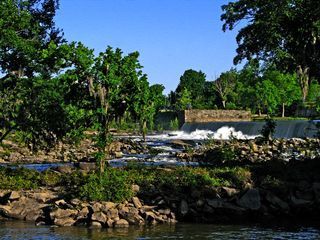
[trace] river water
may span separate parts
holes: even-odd
[[[320,228],[314,227],[266,227],[252,226],[230,225],[193,224],[162,225],[146,227],[131,227],[127,229],[92,229],[81,227],[59,227],[37,226],[23,222],[0,222],[0,240],[12,239],[21,240],[29,239],[50,240],[56,240],[60,239],[69,240],[104,239],[137,239],[141,240],[164,239],[216,239],[236,239],[288,239],[292,240],[297,239],[301,240],[308,239],[320,239]]]

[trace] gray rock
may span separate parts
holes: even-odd
[[[187,214],[189,212],[189,208],[188,204],[186,200],[181,200],[179,210],[180,210],[180,214],[183,216]]]
[[[276,196],[270,193],[269,192],[266,196],[266,200],[275,206],[283,210],[288,210],[289,208],[289,207],[288,203],[287,203]]]
[[[238,205],[246,209],[254,210],[258,210],[261,206],[261,200],[259,192],[259,190],[255,188],[251,188],[253,189],[249,189],[237,202]]]

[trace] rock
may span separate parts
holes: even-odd
[[[135,207],[139,209],[140,207],[141,209],[142,205],[139,199],[140,198],[134,197],[133,196],[132,201]]]
[[[102,224],[101,223],[96,221],[92,221],[90,224],[90,228],[101,228],[102,226]]]
[[[140,189],[139,185],[133,184],[131,187],[131,188],[134,193],[138,193],[140,190]]]
[[[37,201],[41,203],[45,203],[50,200],[52,200],[58,197],[57,196],[57,195],[51,192],[47,191],[45,192],[35,193],[33,194],[33,198]]]
[[[75,206],[75,207],[80,205],[81,204],[81,200],[76,198],[71,200],[70,199],[70,203],[74,206]]]
[[[103,210],[103,205],[101,203],[97,202],[96,202],[92,205],[91,206],[93,212],[99,212]]]
[[[239,190],[234,188],[224,187],[222,187],[222,190],[226,193],[228,197],[231,197],[239,193]]]
[[[114,223],[114,220],[110,219],[109,218],[106,222],[106,226],[109,228],[112,228]]]
[[[11,207],[7,205],[0,205],[0,215],[4,216],[5,217],[10,217]]]
[[[80,162],[79,164],[79,168],[84,171],[88,172],[91,171],[96,170],[97,166],[96,163],[92,162]]]
[[[101,223],[104,224],[107,220],[107,216],[102,212],[94,212],[91,217],[92,221],[96,221]]]
[[[283,210],[289,210],[289,206],[288,203],[287,203],[276,196],[270,193],[269,192],[266,196],[266,200],[268,201],[275,206]]]
[[[155,213],[151,211],[147,211],[146,213],[145,211],[145,220],[149,223],[151,223],[155,221],[156,217]]]
[[[114,223],[114,227],[119,228],[125,228],[129,227],[129,225],[128,221],[125,220],[125,219],[121,219],[119,220]]]
[[[8,198],[11,202],[12,201],[16,200],[20,198],[20,193],[17,191],[11,191],[11,192]]]
[[[189,210],[188,204],[186,200],[181,200],[179,210],[181,215],[183,216],[187,214]]]
[[[60,199],[60,200],[55,201],[55,205],[57,205],[59,207],[63,207],[68,205],[66,201],[64,199]]]
[[[168,209],[160,209],[157,211],[161,214],[168,215],[170,215],[171,211],[171,210],[167,208]]]
[[[68,174],[72,173],[74,169],[74,167],[70,165],[62,165],[58,166],[54,169],[57,171],[61,173]]]
[[[120,152],[115,152],[114,154],[116,159],[117,158],[122,158],[123,157],[123,153],[119,151]]]
[[[315,196],[316,200],[320,201],[320,182],[314,182],[312,188],[313,191]]]
[[[300,199],[296,198],[293,196],[291,196],[291,203],[295,206],[297,206],[308,205],[312,203],[311,201]]]
[[[252,210],[258,210],[261,206],[261,200],[259,192],[259,190],[255,188],[251,188],[253,189],[249,189],[237,202],[238,205],[244,208]]]
[[[68,217],[66,218],[57,218],[54,220],[54,224],[58,226],[70,226],[74,225],[75,221],[76,222],[73,218]]]
[[[77,210],[67,209],[61,209],[59,208],[51,212],[50,213],[50,218],[52,219],[63,218],[74,217],[76,216],[78,212]]]
[[[196,205],[197,207],[201,207],[204,206],[205,202],[204,200],[200,199],[196,201]]]
[[[130,223],[128,224],[135,225],[139,225],[144,224],[144,220],[139,214],[139,213],[138,209],[132,207],[128,210],[130,211],[122,215],[122,218],[128,221]]]
[[[102,202],[100,208],[103,212],[106,212],[110,209],[112,209],[116,207],[116,204],[112,202]]]
[[[34,221],[40,217],[42,213],[41,207],[42,208],[46,205],[40,204],[33,199],[22,197],[19,200],[15,201],[9,205],[0,207],[0,211],[4,216],[9,218],[25,220],[30,221]]]
[[[83,219],[87,219],[88,217],[90,212],[88,207],[85,207],[81,209],[77,215],[77,220]]]
[[[110,219],[117,219],[119,217],[119,213],[118,209],[110,209],[106,211],[103,212],[107,215],[107,217]]]
[[[170,143],[175,147],[185,148],[192,147],[192,145],[188,143],[187,142],[182,140],[176,139],[177,140],[172,140]]]
[[[314,194],[312,190],[308,190],[306,191],[296,191],[296,193],[295,194],[298,199],[304,199],[302,200],[312,201],[314,198]]]
[[[214,208],[223,208],[224,202],[224,200],[220,199],[206,199],[208,205]]]

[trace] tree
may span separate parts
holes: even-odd
[[[177,108],[180,110],[185,110],[191,106],[192,98],[190,91],[186,88],[184,88],[180,94],[178,100],[176,104],[177,104]]]
[[[206,76],[202,71],[197,71],[190,69],[185,71],[183,75],[180,77],[180,81],[176,90],[177,95],[181,95],[181,93],[185,90],[183,89],[187,89],[191,95],[191,102],[192,106],[197,107],[202,105],[203,101],[203,94]]]
[[[0,6],[0,65],[1,71],[5,74],[17,76],[19,78],[26,76],[31,77],[37,74],[48,75],[56,70],[55,64],[61,59],[44,59],[42,52],[52,46],[58,46],[64,42],[61,31],[55,27],[54,20],[55,13],[58,8],[58,0],[2,0]]]
[[[293,102],[298,100],[301,99],[301,90],[298,85],[297,80],[296,74],[281,73],[281,72],[275,69],[270,68],[265,71],[264,74],[263,78],[269,81],[270,81],[276,86],[277,90],[276,92],[279,94],[279,101],[282,106],[281,116],[284,117],[285,115],[285,106],[290,106]]]
[[[309,87],[309,82],[312,77],[320,77],[319,67],[320,63],[320,2],[316,0],[286,0],[280,1],[274,0],[270,1],[260,0],[253,1],[249,0],[238,0],[222,6],[224,12],[221,16],[221,20],[224,21],[223,30],[233,30],[240,21],[244,20],[247,25],[240,29],[236,39],[238,43],[237,54],[233,62],[238,63],[242,60],[256,58],[256,59],[275,63],[278,68],[290,72],[297,72],[297,74],[302,92],[302,101],[306,100]]]
[[[73,51],[70,45],[65,43],[60,30],[56,28],[53,20],[58,6],[58,1],[52,0],[3,0],[0,5],[0,12],[2,13],[0,17],[0,68],[4,76],[1,80],[0,85],[1,108],[0,111],[1,125],[4,130],[0,140],[1,141],[13,130],[18,130],[22,131],[27,142],[34,148],[36,144],[41,145],[51,145],[56,141],[64,137],[72,128],[70,125],[72,121],[68,118],[67,109],[63,99],[65,93],[60,85],[59,79],[55,77],[59,72],[73,65],[70,57]],[[62,121],[53,121],[55,118]]]
[[[219,78],[214,81],[213,87],[216,92],[221,100],[223,108],[225,109],[226,107],[226,103],[228,95],[231,94],[234,89],[236,83],[237,73],[235,69],[230,69],[232,70],[222,73],[219,77]]]

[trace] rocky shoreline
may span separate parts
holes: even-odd
[[[276,140],[267,143],[258,140],[212,141],[191,152],[188,149],[187,143],[182,141],[173,142],[186,150],[177,154],[181,161],[198,161],[204,165],[199,167],[199,173],[188,173],[182,177],[189,176],[191,180],[199,182],[204,181],[203,185],[182,185],[177,189],[169,182],[158,186],[155,184],[162,176],[171,175],[174,182],[175,168],[154,168],[149,171],[155,171],[156,180],[141,185],[133,184],[134,197],[120,203],[100,201],[86,201],[75,198],[70,199],[68,192],[63,186],[47,187],[41,187],[37,189],[16,191],[0,190],[0,218],[31,221],[38,225],[73,226],[85,226],[95,228],[128,227],[134,225],[173,224],[177,222],[222,223],[252,223],[275,222],[281,220],[291,222],[320,221],[320,174],[319,139],[300,139]],[[236,176],[232,176],[231,166],[235,166],[235,170],[241,167],[240,180],[236,179],[225,184],[221,182],[211,185],[201,178],[201,173],[208,174],[206,168],[214,170],[218,165],[222,170],[218,175],[213,177],[209,182],[219,178],[233,180]],[[55,169],[56,173],[68,175],[75,171],[88,175],[96,169],[91,163],[81,162],[74,167],[64,166]],[[114,154],[128,152],[146,151],[141,144],[133,145],[127,140],[114,142],[110,151]],[[160,175],[157,171],[163,171]]]
[[[40,188],[36,190],[23,190],[17,191],[1,190],[0,195],[0,216],[6,219],[13,219],[31,221],[38,225],[73,226],[82,226],[100,228],[127,227],[134,225],[173,224],[177,222],[220,223],[232,224],[239,223],[259,223],[276,222],[280,220],[291,222],[320,221],[320,173],[317,177],[313,174],[307,176],[304,168],[301,174],[290,182],[281,182],[266,176],[259,180],[252,177],[240,187],[230,186],[217,187],[205,185],[200,188],[189,187],[175,191],[169,188],[165,189],[139,187],[138,185],[131,185],[136,195],[129,200],[121,203],[98,201],[84,201],[76,198],[70,199],[64,189],[60,187],[50,188]]]
[[[0,216],[6,219],[10,219],[23,220],[33,222],[38,225],[73,226],[85,226],[95,228],[100,228],[104,227],[111,228],[113,227],[118,228],[129,227],[129,225],[154,225],[160,223],[165,223],[172,224],[176,223],[175,214],[168,209],[161,209],[156,206],[151,206],[142,204],[138,197],[133,197],[130,201],[126,201],[122,203],[104,202],[105,201],[97,202],[98,201],[87,202],[76,199],[66,200],[60,197],[57,191],[52,189],[43,189],[35,191],[2,191],[0,194]]]

